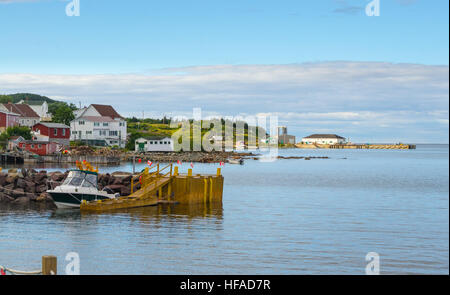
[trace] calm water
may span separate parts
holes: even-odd
[[[223,169],[225,182],[223,206],[174,206],[141,208],[106,214],[82,214],[76,211],[52,211],[0,209],[0,264],[13,268],[26,269],[40,269],[40,256],[50,254],[58,256],[60,273],[66,268],[64,258],[67,252],[75,251],[80,254],[82,274],[365,274],[365,257],[368,252],[378,252],[381,258],[381,274],[449,274],[449,145],[419,146],[416,151],[374,150],[283,150],[280,155],[327,156],[331,159],[295,160],[280,160],[270,164],[248,159],[244,166],[228,165]],[[194,173],[214,173],[217,165],[195,164]],[[106,167],[102,171],[131,171],[130,164],[119,167]],[[181,170],[188,170],[186,163]]]

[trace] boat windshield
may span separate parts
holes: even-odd
[[[82,171],[70,171],[67,177],[63,183],[63,185],[78,186],[88,187],[92,187],[96,188],[97,186],[97,175],[93,174],[89,174]]]

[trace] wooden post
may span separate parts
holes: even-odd
[[[131,181],[131,194],[133,194],[134,184],[134,173],[133,173]]]
[[[178,174],[178,166],[175,166],[174,169],[174,176],[177,176]]]
[[[57,257],[55,256],[43,256],[42,259],[42,275],[56,275],[57,273]]]
[[[167,200],[170,201],[172,192],[172,181],[171,179],[168,185],[168,195]]]
[[[209,179],[210,181],[210,189],[209,202],[212,203],[213,193],[213,179],[210,175]]]
[[[221,168],[217,168],[217,176],[220,176],[221,174]]]
[[[207,191],[208,186],[208,182],[206,178],[202,179],[204,180],[204,204],[205,206],[207,201],[207,197],[208,189]]]
[[[188,169],[188,176],[192,176],[192,169]]]

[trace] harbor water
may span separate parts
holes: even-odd
[[[42,255],[56,255],[58,259],[58,272],[64,275],[66,264],[65,257],[70,251],[80,254],[80,274],[365,274],[367,253],[376,252],[380,256],[380,274],[449,274],[449,145],[418,145],[416,150],[313,150],[291,149],[278,151],[281,156],[328,156],[330,159],[282,159],[268,163],[247,159],[244,165],[226,165],[221,169],[225,179],[223,205],[168,205],[97,214],[87,214],[74,210],[45,210],[37,208],[12,208],[0,204],[0,264],[11,268],[27,270],[39,269]],[[218,164],[194,164],[194,173],[215,173]],[[120,166],[100,167],[101,172],[132,171],[131,162]],[[60,167],[47,166],[45,171],[66,170]],[[184,172],[191,166],[184,162],[179,169]],[[139,164],[137,169],[145,168],[145,164]]]

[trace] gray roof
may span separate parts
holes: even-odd
[[[60,123],[56,123],[42,122],[37,123],[40,124],[50,128],[70,128],[70,127],[64,124]]]
[[[322,138],[339,139],[346,139],[343,137],[339,136],[335,134],[313,134],[307,137],[304,138],[308,138],[312,139],[316,138]]]
[[[146,137],[142,137],[138,139],[154,140],[161,140],[167,138],[171,139],[171,137],[169,136],[144,136]]]

